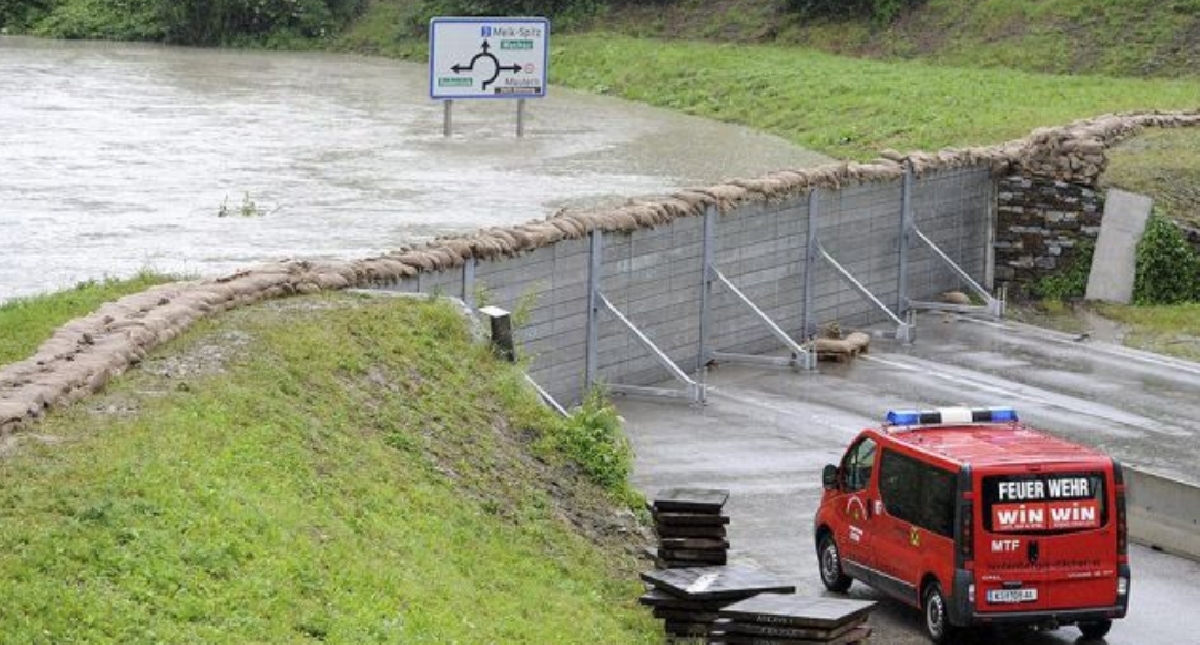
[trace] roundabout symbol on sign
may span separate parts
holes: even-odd
[[[507,66],[501,65],[499,60],[494,54],[490,53],[490,46],[486,38],[481,45],[481,52],[474,55],[469,64],[464,66],[457,63],[450,68],[456,74],[460,74],[466,72],[474,71],[474,67],[477,61],[481,59],[488,59],[492,62],[493,71],[492,75],[480,85],[485,90],[496,81],[502,71],[520,72],[523,66],[514,64]]]

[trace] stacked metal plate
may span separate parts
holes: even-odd
[[[659,540],[657,549],[650,554],[659,568],[673,568],[722,565],[727,564],[729,544],[726,529],[729,519],[722,511],[730,492],[721,489],[674,488],[660,491],[650,506]]]
[[[663,619],[665,631],[671,636],[705,638],[709,636],[722,608],[762,593],[777,594],[795,593],[795,586],[770,573],[748,567],[735,565],[729,566],[699,567],[655,570],[641,574],[641,578],[650,585],[650,590],[639,599],[641,603],[653,608],[655,617]]]
[[[875,602],[834,598],[763,595],[736,602],[718,610],[719,617],[709,635],[709,644],[804,645],[846,645],[864,642],[871,635],[871,629],[866,623]]]

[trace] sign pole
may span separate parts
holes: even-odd
[[[524,116],[526,99],[522,98],[517,101],[516,120],[516,136],[519,138],[523,137],[524,133]]]
[[[443,137],[450,137],[452,128],[452,109],[453,99],[447,99],[443,101],[444,110],[443,119]]]

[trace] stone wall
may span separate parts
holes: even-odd
[[[1184,113],[1112,115],[1073,123],[1065,127],[1037,129],[1027,138],[1025,148],[1014,155],[1011,174],[1000,179],[998,189],[995,277],[998,284],[1003,284],[1012,298],[1027,296],[1033,284],[1070,266],[1081,244],[1096,241],[1103,215],[1103,195],[1096,186],[1107,165],[1107,149],[1147,127],[1177,127],[1200,126],[1200,113]],[[1194,246],[1200,250],[1200,231],[1184,231]]]
[[[1075,257],[1077,247],[1086,240],[1094,241],[1098,235],[1103,213],[1103,198],[1094,189],[1065,181],[1018,176],[1006,176],[999,180],[997,213],[998,217],[995,245],[995,280],[1008,285],[1011,297],[1020,297],[1026,294],[1029,286],[1041,278],[1069,266]]]

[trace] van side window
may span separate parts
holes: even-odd
[[[867,487],[875,461],[877,444],[871,439],[865,439],[848,451],[843,460],[841,468],[844,488],[847,492],[859,491]]]
[[[953,473],[890,450],[885,450],[881,459],[880,470],[880,495],[888,514],[899,519],[943,536],[952,537],[954,526],[954,506],[956,479]]]

